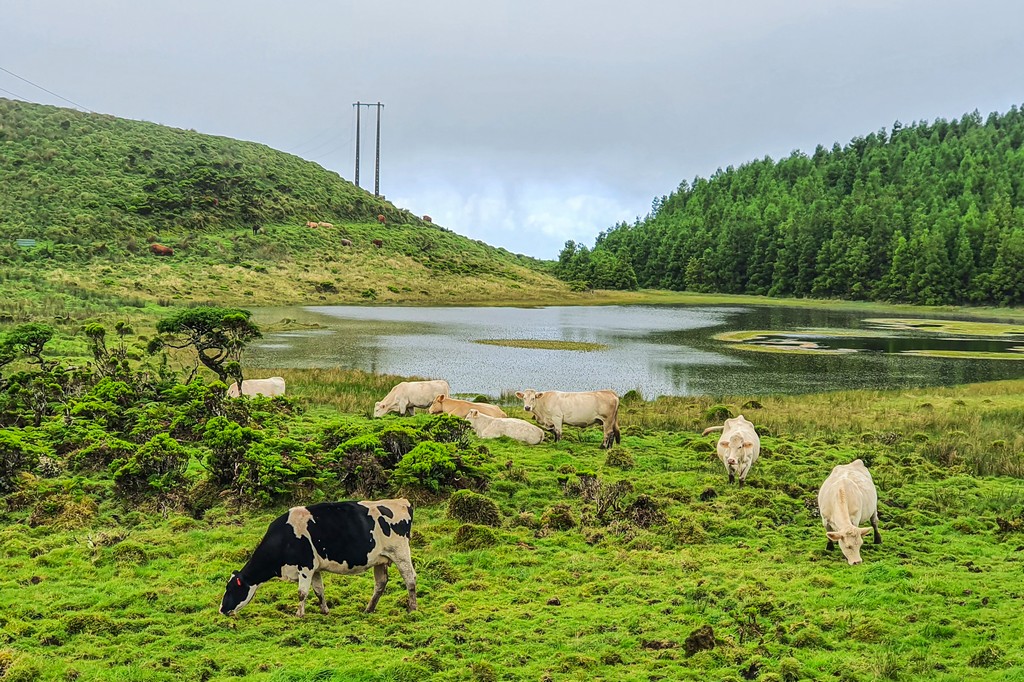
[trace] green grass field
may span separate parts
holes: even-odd
[[[395,573],[375,615],[361,612],[373,589],[371,576],[325,578],[330,614],[295,618],[296,586],[269,582],[236,618],[216,613],[227,575],[242,565],[272,518],[287,508],[241,509],[227,498],[197,518],[154,502],[120,505],[101,493],[111,485],[103,476],[66,475],[25,481],[30,494],[7,496],[0,557],[0,679],[212,680],[790,680],[1024,680],[1024,581],[1024,467],[1021,463],[1022,382],[1005,382],[949,389],[768,398],[742,409],[750,397],[736,397],[725,404],[756,422],[763,436],[762,456],[744,489],[728,485],[709,438],[698,435],[716,406],[707,397],[623,404],[623,443],[609,452],[599,450],[600,431],[569,429],[566,439],[531,448],[503,440],[485,442],[493,477],[484,493],[501,508],[501,525],[483,530],[447,517],[446,499],[415,492],[414,557],[419,575],[420,612],[406,614],[404,589]],[[813,499],[833,464],[865,459],[879,488],[882,546],[865,545],[862,565],[848,567],[838,550],[828,554]],[[309,373],[289,375],[289,384],[310,406],[289,428],[298,436],[337,416],[343,395],[355,395],[345,412],[366,412],[359,405],[389,380]],[[426,416],[388,421],[421,425]]]

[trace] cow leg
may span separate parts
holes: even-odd
[[[872,515],[871,519],[871,524],[874,530],[874,534],[873,541],[874,544],[882,544],[881,536],[879,532],[878,525],[878,515],[877,511]]]
[[[731,484],[735,482],[735,475],[734,473],[730,471],[729,473],[729,477],[728,482]]]
[[[405,584],[408,594],[408,611],[411,612],[417,610],[416,580],[416,574],[411,559],[407,557],[403,557],[395,560],[395,564]]]
[[[835,544],[830,538],[827,542],[826,551],[833,551],[835,548]]]
[[[610,427],[608,422],[602,422],[604,438],[602,445],[602,448],[609,449],[614,445],[615,437],[614,429]]]
[[[305,604],[311,585],[313,577],[312,569],[305,569],[299,574],[298,583],[299,606],[296,614],[297,617],[304,617],[305,613]]]
[[[552,428],[554,435],[554,441],[557,442],[561,439],[562,433],[562,420],[559,418],[555,418],[552,424]]]
[[[366,613],[372,613],[375,609],[379,599],[385,590],[388,580],[388,563],[380,564],[374,566],[374,570],[375,588],[370,601],[365,610]]]
[[[325,615],[329,614],[329,609],[326,602],[324,594],[324,589],[321,572],[317,572],[312,576],[311,585],[313,590],[319,601],[321,613]]]

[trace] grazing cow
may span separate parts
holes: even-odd
[[[162,245],[158,243],[154,243],[150,245],[150,250],[154,255],[161,256],[173,256],[174,252],[172,248],[168,246]]]
[[[248,396],[264,395],[270,397],[281,395],[285,395],[285,380],[281,377],[272,377],[263,379],[251,379],[242,381],[241,391],[241,395]],[[236,398],[240,395],[237,382],[233,382],[229,387],[227,391],[227,397]]]
[[[424,222],[428,223],[432,223],[432,219],[431,216],[428,215],[424,215],[422,219],[423,219]]]
[[[347,247],[351,247],[353,243],[350,239],[344,238],[340,242],[342,246]]]
[[[563,424],[580,427],[584,427],[600,422],[603,427],[604,436],[602,447],[609,448],[615,443],[621,441],[617,418],[619,399],[613,390],[603,390],[584,392],[536,391],[532,389],[516,392],[516,396],[524,401],[524,409],[532,414],[541,427],[553,429],[556,443],[561,437]]]
[[[872,532],[872,528],[859,528],[860,524],[870,520],[874,533],[873,544],[881,544],[882,540],[878,529],[877,492],[870,474],[861,459],[856,459],[848,465],[836,465],[821,487],[817,498],[819,511],[828,539],[826,550],[833,550],[837,541],[850,566],[861,563],[860,550],[865,536]]]
[[[723,426],[710,427],[704,430],[702,436],[717,431],[722,431],[722,435],[717,444],[717,454],[725,467],[729,477],[729,482],[733,484],[738,474],[739,480],[739,486],[743,485],[750,469],[759,456],[760,441],[753,424],[740,415],[726,420]]]
[[[408,591],[408,611],[416,611],[416,574],[411,560],[410,539],[413,510],[407,499],[377,501],[329,502],[293,508],[273,521],[245,566],[231,575],[219,611],[225,615],[232,615],[249,603],[260,585],[276,577],[299,584],[298,618],[304,616],[306,599],[311,587],[319,601],[321,613],[328,614],[321,573],[358,574],[373,566],[375,589],[365,612],[372,613],[387,584],[389,564],[395,563]]]
[[[420,381],[402,382],[393,387],[389,393],[380,401],[375,403],[373,415],[375,418],[383,416],[389,412],[395,412],[404,416],[413,416],[415,407],[424,408],[429,408],[437,395],[449,395],[450,391],[449,384],[443,380],[432,380],[428,381]]]
[[[374,239],[373,238],[372,243],[376,248],[381,248],[383,245],[383,241],[380,239]]]
[[[316,228],[320,225],[319,224],[318,222],[310,221],[306,223],[306,226],[310,228]]]
[[[472,426],[477,436],[486,439],[507,436],[525,444],[534,445],[541,443],[544,437],[544,433],[542,429],[524,420],[515,418],[497,418],[482,414],[478,409],[470,409],[465,418]]]
[[[387,223],[386,222],[386,218],[383,214],[379,214],[378,213],[377,218],[378,223],[383,224]]]
[[[485,403],[479,403],[456,399],[443,395],[437,395],[429,407],[428,412],[431,414],[448,413],[461,418],[465,418],[470,410],[475,408],[481,414],[493,417],[502,418],[506,418],[508,415],[497,406]]]
[[[252,225],[252,230],[253,236],[257,236],[257,235],[261,229],[261,226],[257,225]]]
[[[331,223],[327,222],[318,222],[318,226],[324,228],[332,228],[335,226]]]

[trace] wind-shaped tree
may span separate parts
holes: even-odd
[[[262,337],[259,328],[250,320],[251,312],[241,309],[203,306],[181,310],[157,324],[158,336],[151,340],[148,349],[152,354],[164,347],[179,349],[194,348],[198,355],[198,361],[215,373],[221,381],[228,383],[229,376],[241,385],[242,375],[240,362],[242,352],[251,341]]]

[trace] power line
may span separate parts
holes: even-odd
[[[4,67],[0,66],[0,70],[19,79],[64,101],[69,103],[78,108],[86,111],[90,113],[97,113],[90,109],[41,86],[19,75],[12,72]]]
[[[8,90],[0,88],[0,92],[3,92],[16,98],[25,101],[29,101],[28,98],[22,96]]]

